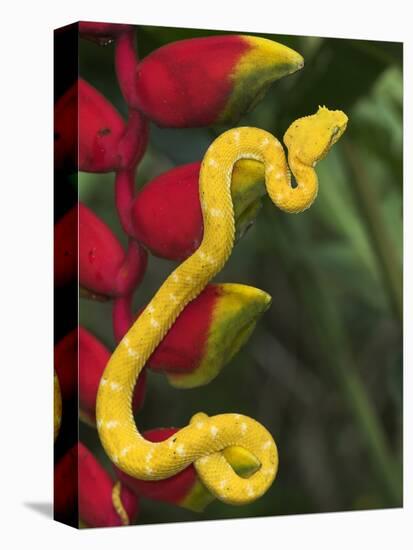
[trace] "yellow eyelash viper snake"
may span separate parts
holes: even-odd
[[[166,334],[186,305],[198,295],[212,278],[223,268],[233,248],[235,226],[231,190],[231,177],[234,164],[241,159],[254,159],[264,164],[266,189],[273,203],[283,211],[297,213],[307,209],[316,198],[318,185],[314,164],[324,157],[345,131],[348,118],[342,111],[331,111],[321,106],[315,115],[301,118],[292,123],[284,136],[284,142],[288,150],[288,164],[281,142],[264,130],[247,127],[235,128],[221,134],[209,147],[203,159],[199,179],[200,195],[204,227],[203,239],[197,251],[174,270],[163,284],[115,350],[106,367],[99,386],[96,409],[97,426],[102,444],[111,460],[127,474],[145,480],[160,480],[174,475],[193,463],[202,482],[215,497],[229,504],[245,504],[259,498],[269,488],[277,473],[278,455],[275,443],[270,433],[254,419],[238,414],[221,414],[210,417],[202,413],[196,414],[187,425],[165,441],[155,443],[145,440],[140,434],[134,421],[131,405],[134,385],[147,360]],[[232,446],[240,446],[256,456],[260,466],[248,479],[238,476],[223,455],[223,450]],[[290,169],[295,177],[297,186],[291,187]]]

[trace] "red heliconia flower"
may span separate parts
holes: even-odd
[[[125,131],[125,122],[113,105],[97,90],[83,79],[79,79],[78,86],[79,118],[79,170],[90,172],[107,172],[112,171],[119,165],[118,150],[118,144]]]
[[[89,22],[81,21],[79,24],[79,30],[81,37],[95,42],[101,45],[107,45],[121,34],[133,28],[133,25],[123,24],[106,23],[96,22]]]
[[[65,523],[69,522],[71,525],[75,520],[75,513],[77,508],[78,488],[78,483],[77,470],[78,466],[77,457],[77,443],[63,455],[55,465],[54,470],[54,516],[56,520]]]
[[[226,283],[208,285],[199,296],[187,305],[147,362],[147,367],[154,371],[163,372],[173,386],[184,388],[197,387],[208,383],[219,374],[222,369],[247,341],[252,333],[259,318],[268,308],[272,298],[265,292],[256,288],[244,285]],[[129,312],[120,304],[114,310],[113,319],[116,339],[120,340],[132,322],[131,318],[125,319]]]
[[[197,512],[201,512],[214,500],[214,496],[210,493],[199,479],[194,466],[191,464],[181,472],[167,479],[156,481],[146,481],[132,477],[115,467],[116,474],[123,484],[132,490],[136,495],[155,500],[166,502]],[[237,446],[232,446],[224,450],[224,455],[235,471],[242,477],[248,477],[259,469],[259,462],[249,451]],[[178,428],[158,428],[142,433],[146,439],[153,442],[163,441],[178,431]]]
[[[78,351],[78,332],[77,328],[70,332],[55,345],[54,350],[54,361],[55,369],[59,382],[61,394],[63,402],[66,402],[75,397],[77,390]]]
[[[58,287],[63,286],[74,281],[77,277],[77,225],[78,221],[77,208],[76,206],[66,212],[57,222],[54,227],[54,284]]]
[[[139,508],[138,499],[129,489],[118,482],[114,483],[108,473],[89,450],[79,441],[78,448],[79,498],[79,517],[87,527],[106,527],[126,525],[133,523],[136,518]]]
[[[132,105],[160,126],[171,127],[197,127],[235,122],[262,97],[269,85],[274,81],[303,67],[303,57],[288,47],[267,39],[241,35],[226,35],[183,40],[168,44],[154,51],[140,62],[137,67],[136,90],[136,105]]]
[[[106,224],[84,204],[79,203],[79,281],[81,286],[92,293],[109,297],[123,296],[132,292],[140,283],[145,273],[147,262],[147,252],[137,243],[131,240],[126,253],[115,236]]]
[[[147,146],[148,136],[148,126],[145,119],[139,111],[130,112],[127,124],[111,103],[97,90],[81,78],[56,102],[54,127],[55,139],[54,147],[55,157],[55,165],[57,169],[74,170],[78,169],[82,171],[99,173],[129,169],[133,168],[143,155]],[[78,151],[78,159],[75,158]]]
[[[104,370],[111,355],[110,351],[92,334],[80,325],[79,330],[79,406],[81,419],[89,424],[95,426],[95,410],[98,387]],[[135,387],[133,402],[133,409],[136,410],[142,406],[145,394],[146,380],[146,369],[140,375]]]
[[[203,224],[199,193],[199,174],[201,163],[195,162],[174,168],[151,180],[136,196],[131,211],[133,230],[133,236],[154,254],[163,258],[180,261],[188,257],[198,248],[203,236]],[[261,198],[265,193],[263,164],[253,160],[241,160],[235,164],[232,177],[232,192],[238,239],[253,222],[261,206]]]

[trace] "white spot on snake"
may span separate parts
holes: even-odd
[[[215,208],[211,208],[210,211],[211,216],[216,217],[223,217],[223,213],[222,210]]]
[[[221,480],[219,484],[220,489],[224,489],[227,484],[227,480]]]
[[[241,429],[242,434],[245,434],[248,428],[247,424],[244,422],[243,422],[240,427]]]
[[[240,139],[240,132],[238,130],[234,130],[233,133],[234,140],[238,143]]]
[[[107,379],[103,378],[102,377],[100,384],[101,386],[105,386],[107,383]]]
[[[267,477],[269,477],[273,475],[274,473],[274,469],[270,468],[268,468],[263,470],[262,471],[263,475]]]
[[[100,419],[98,420],[97,421],[97,428],[100,428],[102,425],[102,420]]]
[[[211,436],[212,434],[213,438],[215,438],[219,430],[215,425],[211,426],[210,430]]]
[[[153,469],[149,466],[146,466],[145,470],[147,474],[151,474],[153,473]]]
[[[215,159],[210,158],[208,162],[209,166],[214,167],[218,166],[218,164]]]
[[[174,441],[172,440],[170,440],[168,444],[169,449],[170,448],[173,448],[174,446]]]
[[[267,440],[262,446],[262,449],[265,450],[270,448],[272,443],[271,440]]]
[[[178,301],[178,300],[175,294],[171,293],[170,292],[169,296],[172,302],[173,301],[175,303],[179,302]]]
[[[241,416],[241,415],[237,413],[235,414],[234,415],[235,419],[239,419]]]
[[[146,462],[148,462],[152,459],[153,455],[153,451],[151,449],[147,454],[145,458]]]
[[[211,256],[209,255],[205,257],[205,261],[210,264],[213,265],[215,263],[216,263],[214,258]]]
[[[119,460],[117,455],[113,455],[112,460],[115,464],[118,464]]]
[[[183,444],[181,444],[177,446],[176,450],[177,454],[180,454],[178,455],[183,456],[185,453],[185,448]]]
[[[281,172],[278,172],[275,177],[278,180],[282,179],[284,176],[285,175]]]
[[[186,281],[188,282],[192,282],[193,278],[192,277],[188,275],[187,277],[186,275]]]
[[[150,314],[154,313],[155,309],[153,305],[149,304],[151,305],[148,305],[147,309],[149,313],[152,313]]]
[[[118,426],[119,424],[120,423],[116,420],[111,420],[106,422],[106,428],[108,429],[112,429]]]
[[[160,325],[158,321],[157,321],[153,318],[151,318],[150,322],[151,326],[155,327],[153,328],[158,328]]]
[[[274,169],[274,165],[271,164],[267,164],[265,169],[267,173],[269,173],[273,171]]]
[[[206,464],[209,460],[209,456],[205,456],[199,459],[199,463],[202,465]]]
[[[132,357],[139,357],[139,353],[135,350],[131,348],[128,348],[128,355]]]
[[[249,497],[253,497],[255,494],[255,492],[251,485],[247,485],[246,492]]]
[[[202,259],[205,259],[206,258],[206,254],[201,250],[199,250],[198,255],[199,253],[199,257]]]
[[[122,344],[127,347],[129,347],[130,343],[130,341],[128,337],[124,337],[122,341]]]
[[[120,454],[123,457],[128,453],[131,447],[129,446],[124,448],[123,448]]]
[[[171,277],[174,282],[178,282],[179,281],[179,277],[175,272],[173,273],[172,273]]]
[[[200,422],[200,421],[195,424],[196,428],[201,429],[204,427],[204,422]]]
[[[112,381],[111,383],[110,381],[110,388],[114,391],[118,391],[122,389],[122,385],[116,382]]]
[[[270,140],[266,137],[261,141],[261,145],[264,146],[268,145],[269,141]]]

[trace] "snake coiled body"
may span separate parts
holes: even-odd
[[[231,190],[231,177],[234,164],[241,159],[253,159],[264,163],[266,189],[275,205],[287,212],[299,212],[309,207],[317,195],[317,178],[314,168],[316,161],[323,157],[344,131],[347,121],[345,113],[320,108],[316,115],[300,119],[291,125],[284,138],[289,151],[289,167],[281,143],[269,133],[261,129],[245,127],[232,129],[220,135],[207,150],[202,163],[199,184],[204,227],[203,241],[195,253],[175,269],[163,284],[115,350],[107,365],[99,387],[96,410],[97,426],[102,443],[111,460],[127,474],[145,480],[158,480],[172,476],[193,463],[200,478],[209,491],[222,501],[232,504],[245,504],[261,496],[269,487],[276,476],[278,465],[277,448],[272,436],[262,425],[253,419],[239,414],[222,414],[211,417],[199,412],[191,419],[190,423],[165,441],[154,443],[143,439],[135,424],[132,411],[133,389],[140,372],[148,359],[187,304],[197,296],[226,263],[234,246],[235,226]],[[238,476],[225,458],[222,450],[235,445],[245,448],[257,458],[260,468],[248,478]],[[297,188],[291,188],[290,168],[297,181]]]

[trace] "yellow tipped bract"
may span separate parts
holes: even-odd
[[[298,52],[284,45],[268,39],[245,35],[240,36],[249,46],[239,59],[230,76],[233,86],[233,90],[223,111],[216,122],[223,123],[236,122],[242,114],[253,108],[263,97],[271,84],[281,78],[297,71],[304,66],[304,59]]]

